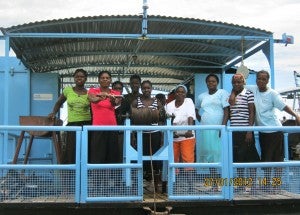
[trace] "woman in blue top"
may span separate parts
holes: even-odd
[[[278,117],[275,113],[276,109],[286,112],[295,118],[297,125],[300,125],[300,116],[295,112],[287,105],[286,105],[278,92],[268,87],[270,76],[267,71],[261,70],[256,75],[256,85],[251,86],[246,86],[246,88],[252,91],[254,95],[254,100],[256,112],[255,117],[255,126],[282,126],[280,121]],[[283,132],[279,131],[259,131],[259,142],[261,150],[261,161],[266,162],[282,162],[284,158],[283,136]],[[273,185],[278,181],[273,181],[273,179],[281,181],[281,176],[282,168],[278,167],[274,169],[274,174],[272,179],[272,168],[263,168],[265,172],[266,191],[273,192],[273,188],[279,188],[276,183],[274,187]],[[232,92],[230,101],[233,101],[235,96]]]
[[[208,91],[203,93],[199,95],[196,101],[196,114],[197,118],[201,125],[226,125],[229,117],[229,105],[228,101],[229,93],[222,89],[216,89],[219,82],[218,76],[214,74],[209,74],[206,78],[206,82]],[[221,141],[220,136],[218,130],[202,130],[201,135],[200,143],[197,147],[197,162],[212,163],[221,161]],[[200,109],[204,111],[201,117],[199,113]]]
[[[203,93],[199,95],[196,101],[196,116],[201,125],[226,125],[229,117],[229,102],[228,104],[229,93],[222,89],[217,88],[219,81],[218,75],[213,74],[209,74],[206,78],[206,82],[208,91]],[[200,134],[200,140],[196,147],[196,156],[197,162],[204,163],[210,163],[221,162],[221,145],[220,130],[202,130]],[[211,177],[216,177],[216,169],[210,168]],[[199,112],[202,108],[203,112],[202,116],[200,116]]]

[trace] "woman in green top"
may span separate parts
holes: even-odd
[[[82,69],[77,69],[73,74],[75,85],[74,87],[69,86],[69,87],[64,88],[63,92],[58,99],[53,108],[53,111],[48,116],[54,118],[63,103],[67,100],[68,117],[68,121],[67,126],[76,126],[91,125],[91,120],[90,103],[88,99],[87,90],[84,85],[87,79],[87,72]],[[66,139],[66,146],[64,155],[62,159],[62,163],[67,164],[75,164],[76,144],[76,132],[67,132]]]

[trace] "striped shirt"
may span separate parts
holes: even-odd
[[[234,105],[232,106],[230,106],[230,125],[233,126],[249,126],[249,111],[248,104],[253,103],[254,103],[254,95],[251,91],[244,89],[243,90],[240,94],[239,93],[236,97],[236,101]]]
[[[148,108],[152,110],[158,110],[158,105],[157,100],[155,97],[153,103],[146,107],[142,101],[140,96],[138,97],[137,98],[137,109],[142,108]],[[154,133],[159,131],[157,130],[152,130],[148,131],[143,131],[143,133]],[[150,125],[158,125],[158,123],[153,123]]]
[[[147,108],[146,107],[144,104],[141,99],[141,97],[137,97],[137,106],[138,110],[140,108]],[[157,99],[155,98],[153,103],[147,107],[148,108],[152,109],[153,110],[157,110],[158,108],[158,106]]]

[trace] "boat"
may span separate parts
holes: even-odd
[[[247,58],[263,50],[270,65],[271,85],[274,84],[273,46],[274,42],[287,43],[282,40],[274,40],[271,32],[259,29],[220,22],[176,17],[152,16],[147,14],[148,5],[144,3],[142,16],[138,15],[81,17],[58,20],[51,20],[25,24],[1,29],[5,46],[5,56],[0,58],[1,71],[0,76],[4,83],[0,87],[0,123],[0,214],[29,214],[37,210],[44,214],[64,213],[139,214],[193,214],[217,212],[254,212],[259,214],[283,211],[291,207],[299,213],[300,185],[300,161],[290,159],[287,137],[289,133],[300,132],[297,126],[275,127],[233,128],[229,126],[203,126],[199,125],[178,127],[170,125],[170,119],[166,119],[166,126],[132,126],[128,117],[124,126],[83,126],[85,127],[52,125],[44,124],[20,123],[21,117],[47,116],[63,88],[72,84],[72,71],[76,68],[81,67],[89,71],[88,87],[97,85],[97,75],[100,70],[112,71],[113,80],[120,80],[127,84],[131,74],[140,74],[141,78],[151,80],[155,89],[170,92],[179,84],[186,84],[193,98],[205,90],[205,76],[214,71],[220,78],[220,87],[231,90],[230,79],[237,70],[236,65]],[[231,133],[236,129],[246,130],[251,128],[256,132],[263,130],[279,130],[285,132],[285,161],[273,163],[232,163],[232,154]],[[222,132],[222,163],[174,163],[172,147],[172,131],[179,130],[194,129],[197,135],[201,129],[216,129]],[[88,149],[87,143],[89,131],[105,129],[124,131],[124,159],[122,164],[90,164],[87,159]],[[75,131],[77,135],[76,163],[65,165],[59,162],[60,147],[63,143],[63,139],[56,140],[56,135],[68,131]],[[153,156],[142,156],[142,131],[154,129],[162,131],[164,135],[164,146]],[[162,180],[159,190],[155,190],[152,183],[143,179],[143,160],[161,160],[164,165]],[[271,187],[277,188],[269,192],[262,168],[282,168],[282,177],[273,176]],[[237,168],[257,169],[257,178],[253,180],[248,174],[244,179],[236,176]],[[34,135],[31,151],[29,147],[32,131],[41,131],[53,134],[49,136]],[[186,180],[184,168],[193,168],[192,183]],[[133,148],[130,143],[131,132],[136,132],[138,148]],[[246,83],[255,83],[255,73],[251,70]],[[213,167],[218,173],[217,177],[211,178],[208,173]],[[178,170],[183,174],[176,175],[174,170]],[[210,189],[216,184],[219,189]],[[16,56],[10,56],[11,49]],[[257,185],[258,189],[250,189]],[[244,187],[242,191],[237,187]]]

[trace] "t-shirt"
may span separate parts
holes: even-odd
[[[182,105],[178,107],[175,106],[175,100],[174,100],[167,104],[166,109],[167,114],[176,116],[175,117],[172,124],[176,125],[188,125],[188,118],[191,117],[195,120],[196,119],[195,112],[195,106],[192,100],[193,99],[187,98],[186,97]],[[187,138],[181,136],[177,138],[174,138],[174,141],[180,141]],[[186,132],[186,130],[178,130],[180,131],[175,132],[180,135],[184,135]],[[193,130],[193,134],[195,135],[194,132]]]
[[[68,121],[68,122],[91,121],[90,104],[90,103],[88,99],[88,94],[82,95],[78,95],[75,91],[74,93],[73,87],[65,87],[63,91],[64,96],[67,98]]]
[[[254,99],[256,111],[255,118],[255,124],[258,126],[281,126],[281,123],[275,112],[276,108],[282,111],[286,105],[283,100],[279,93],[272,89],[268,88],[267,91],[263,92],[259,92],[258,86],[254,85],[247,85],[246,88],[250,90],[254,93]]]
[[[249,104],[254,103],[254,95],[251,91],[244,89],[236,96],[236,101],[234,105],[232,106],[230,106],[230,125],[233,126],[249,126]]]
[[[209,94],[209,92],[205,92],[200,94],[196,100],[196,105],[195,105],[198,110],[202,109],[203,112],[201,116],[201,120],[200,124],[203,125],[221,125],[223,120],[224,114],[224,108],[229,106],[228,100],[229,96],[228,92],[222,89],[218,89],[214,94]]]
[[[115,108],[111,103],[109,98],[107,98],[103,100],[96,103],[91,103],[92,113],[93,117],[92,124],[95,125],[117,125],[115,113]],[[99,94],[101,91],[101,89],[99,88],[91,88],[88,93],[91,94]],[[110,94],[115,95],[120,95],[120,92],[112,89],[110,90]]]

